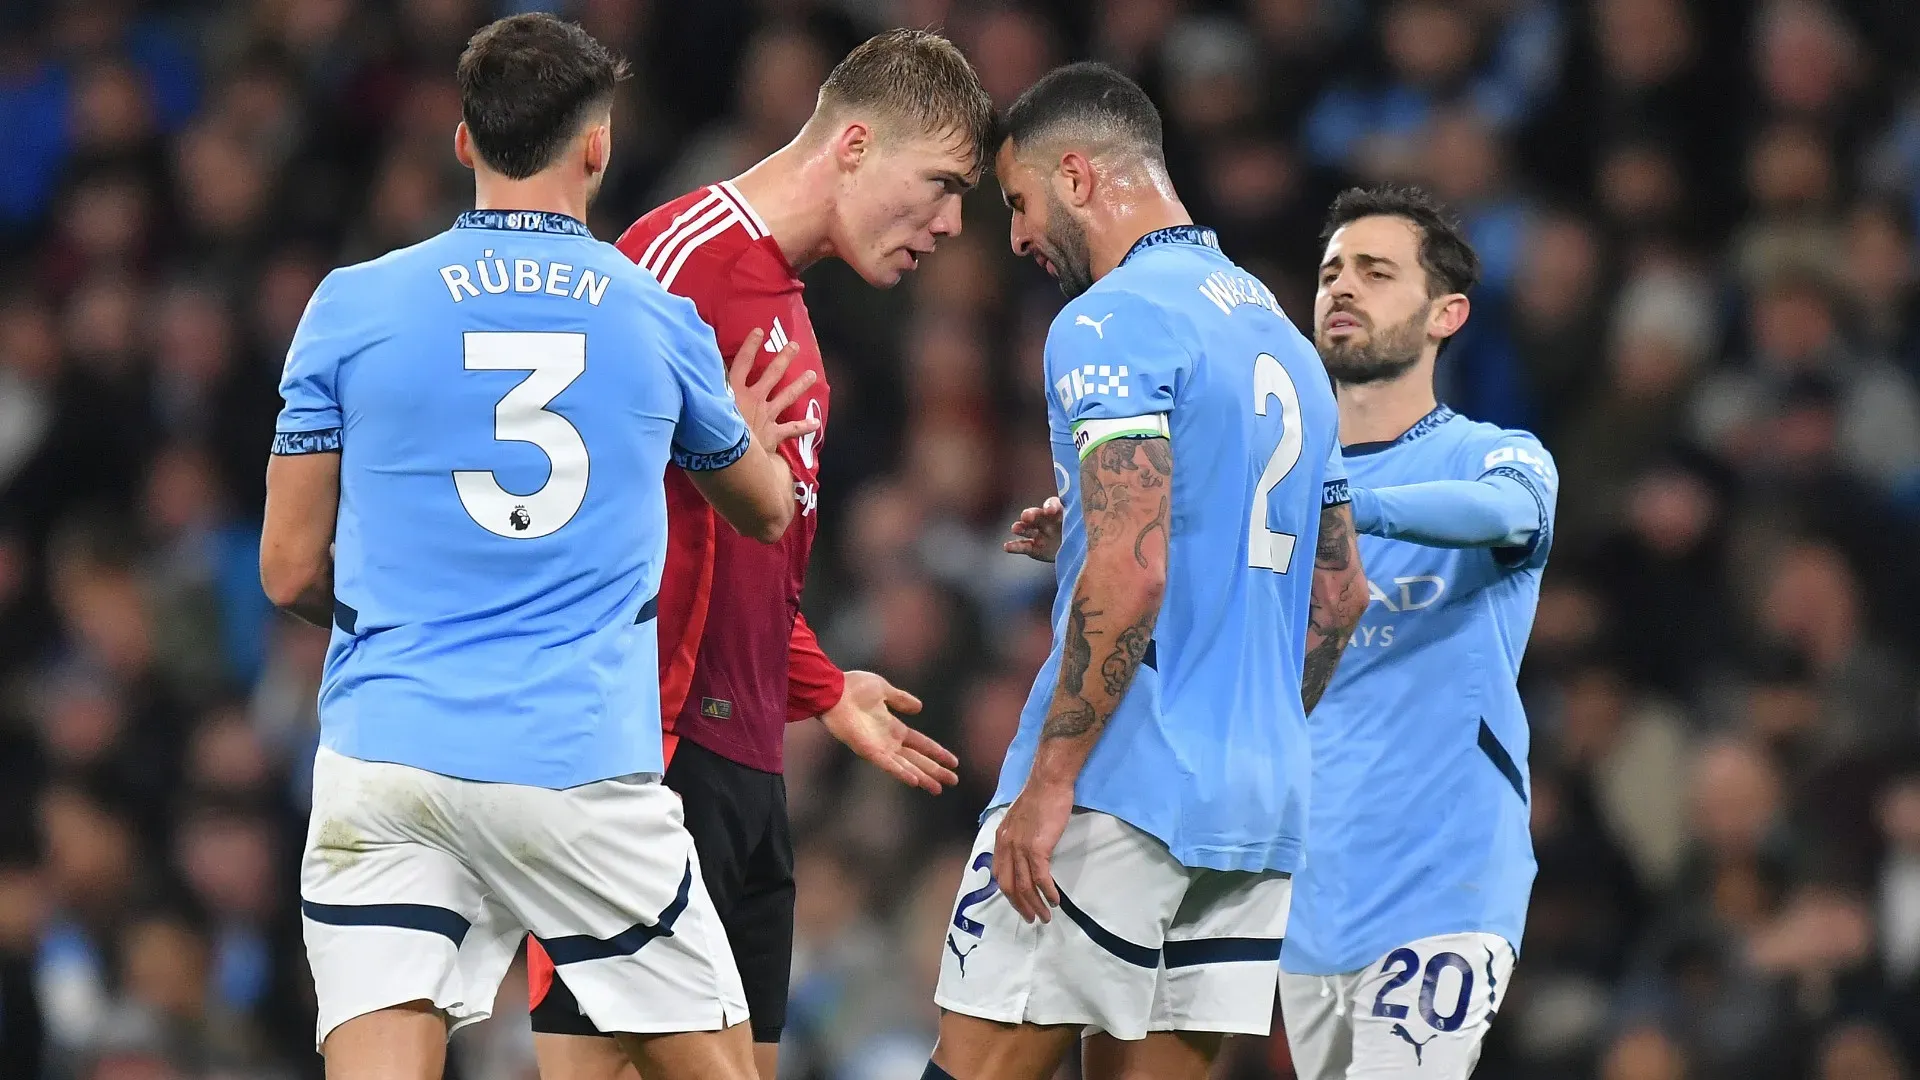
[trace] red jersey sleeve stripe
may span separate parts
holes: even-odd
[[[679,262],[683,262],[685,252],[731,225],[738,215],[731,205],[720,198],[709,209],[677,231],[674,236],[651,261],[641,264],[649,273],[664,282],[669,262],[679,256]]]
[[[746,224],[749,237],[757,240],[769,234],[770,230],[751,205],[738,190],[731,181],[723,181],[716,187],[730,199],[742,214]]]
[[[745,227],[745,220],[738,211],[729,207],[727,214],[718,221],[694,236],[680,249],[663,275],[658,276],[662,286],[670,289],[685,263],[695,250],[715,237],[738,224]]]
[[[696,202],[673,219],[666,228],[656,235],[636,262],[645,267],[649,266],[662,246],[670,242],[693,219],[706,211],[716,203],[718,196],[711,193],[704,198]]]

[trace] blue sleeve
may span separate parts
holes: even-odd
[[[1531,538],[1523,545],[1495,545],[1492,554],[1498,563],[1512,569],[1534,569],[1545,565],[1550,549],[1557,503],[1558,473],[1552,456],[1534,436],[1524,431],[1509,430],[1503,432],[1490,450],[1486,452],[1480,463],[1482,481],[1507,480],[1523,488],[1533,501],[1535,529]]]
[[[1441,548],[1489,548],[1496,561],[1514,570],[1543,566],[1550,545],[1556,483],[1550,457],[1532,437],[1510,433],[1484,456],[1481,475],[1476,480],[1445,480],[1373,489],[1353,489],[1353,511],[1356,528],[1363,533]]]
[[[282,455],[334,452],[341,450],[343,421],[337,389],[340,366],[355,350],[353,328],[347,318],[352,307],[338,301],[338,273],[325,277],[309,301],[290,344],[279,388],[284,403],[276,422],[272,453]]]
[[[1046,353],[1047,377],[1057,397],[1082,459],[1100,444],[1113,438],[1167,436],[1166,415],[1172,411],[1192,360],[1187,347],[1173,336],[1159,307],[1142,298],[1122,293],[1102,297],[1105,303],[1077,303],[1061,315],[1049,337]]]
[[[673,331],[660,337],[666,349],[667,363],[681,391],[681,406],[671,450],[672,463],[687,471],[710,471],[730,466],[746,454],[751,445],[751,436],[726,379],[726,364],[719,354],[712,330],[700,319],[691,303],[674,298],[676,306],[686,309],[667,314]]]
[[[1332,441],[1332,447],[1323,475],[1322,509],[1352,502],[1354,492],[1350,489],[1342,451],[1337,438]]]

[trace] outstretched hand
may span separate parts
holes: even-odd
[[[957,756],[930,737],[906,724],[896,713],[911,715],[919,713],[923,705],[917,697],[896,687],[880,675],[862,671],[845,672],[845,689],[839,702],[820,717],[829,732],[863,758],[908,785],[939,795],[945,786],[957,783]]]

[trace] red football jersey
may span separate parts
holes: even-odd
[[[802,297],[803,287],[763,222],[731,183],[721,183],[683,196],[639,218],[616,244],[672,292],[690,299],[715,332],[721,358],[729,363],[752,329],[767,333],[752,378],[790,341],[800,346],[781,385],[813,370],[818,380],[780,419],[817,417],[823,427],[779,448],[793,473],[797,515],[781,540],[769,546],[741,536],[720,519],[682,471],[669,465],[666,478],[669,538],[659,606],[661,699],[668,754],[682,737],[740,764],[770,772],[781,772],[785,722],[818,715],[839,701],[845,677],[825,656],[798,609],[817,523],[818,457],[828,415],[829,391],[815,334]]]

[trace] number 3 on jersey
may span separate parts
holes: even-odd
[[[1268,525],[1270,495],[1299,461],[1303,450],[1300,401],[1295,384],[1282,364],[1272,355],[1263,352],[1255,360],[1253,378],[1254,412],[1262,417],[1268,415],[1268,398],[1279,401],[1282,432],[1280,440],[1266,464],[1255,490],[1248,532],[1249,566],[1284,574],[1288,571],[1297,540],[1294,534],[1271,530]]]
[[[533,539],[549,535],[566,525],[582,506],[590,473],[588,451],[578,430],[564,417],[545,408],[585,371],[585,334],[549,332],[469,332],[464,334],[464,367],[468,370],[524,370],[532,373],[499,401],[494,410],[494,436],[497,441],[526,442],[538,447],[550,461],[550,474],[544,486],[525,496],[504,491],[491,470],[456,470],[452,474],[462,505],[475,522],[493,534],[512,539]]]

